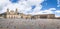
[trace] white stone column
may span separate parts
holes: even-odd
[[[48,19],[51,17],[48,15],[47,18]]]

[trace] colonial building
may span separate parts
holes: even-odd
[[[55,14],[43,14],[33,15],[29,14],[27,15],[22,13],[18,13],[18,11],[17,7],[15,11],[13,10],[6,9],[8,10],[4,13],[0,14],[1,19],[2,17],[5,18],[9,18],[13,19],[18,18],[29,19],[54,19],[55,18]]]
[[[31,15],[30,14],[26,15],[22,13],[18,13],[18,9],[17,8],[14,12],[13,10],[9,11],[9,9],[7,9],[6,16],[6,18],[18,18],[29,19],[31,18]]]
[[[21,18],[20,14],[18,14],[18,10],[17,8],[14,12],[13,10],[9,11],[9,9],[7,9],[6,16],[6,18]]]
[[[55,17],[55,15],[53,14],[38,14],[40,15],[36,15],[32,16],[32,18],[37,19],[54,19]]]

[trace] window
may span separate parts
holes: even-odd
[[[40,17],[40,18],[45,19],[48,17],[44,15],[43,15],[41,16]]]

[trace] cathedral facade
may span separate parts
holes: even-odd
[[[13,10],[9,11],[9,9],[7,9],[6,16],[6,18],[21,18],[20,14],[18,14],[18,10],[17,8],[14,12]]]
[[[12,19],[19,18],[28,19],[32,18],[31,17],[30,13],[29,15],[26,15],[22,13],[18,13],[18,9],[14,10],[16,11],[11,10],[11,12],[8,8],[7,10],[6,14],[6,18],[12,18],[10,19],[14,18]]]

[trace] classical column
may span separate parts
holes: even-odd
[[[38,16],[38,19],[40,19],[40,16]]]
[[[6,18],[9,18],[8,14],[9,16],[9,9],[7,7],[7,11],[6,15],[7,13]]]
[[[7,16],[9,13],[9,9],[7,7]]]
[[[51,17],[48,15],[47,18],[48,19]]]

